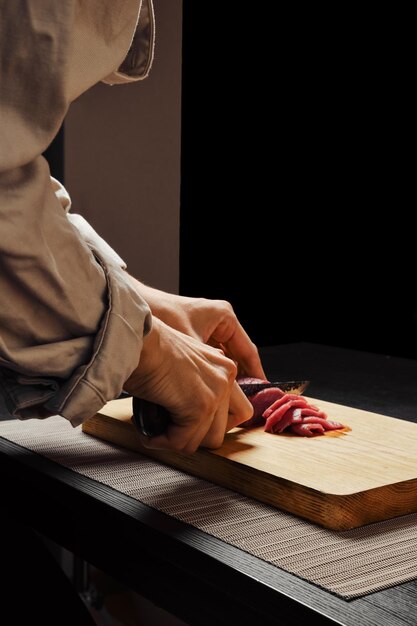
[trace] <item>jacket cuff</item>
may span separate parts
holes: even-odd
[[[102,268],[106,278],[108,299],[108,306],[102,318],[99,330],[94,339],[92,353],[89,361],[75,369],[69,379],[64,381],[57,377],[41,377],[31,376],[4,368],[0,368],[0,390],[4,396],[7,408],[11,415],[20,419],[44,418],[52,414],[58,414],[69,420],[73,426],[77,426],[100,410],[107,401],[117,398],[120,394],[126,381],[138,364],[143,343],[143,338],[151,328],[151,313],[147,304],[132,287],[127,273],[117,266],[106,266],[100,258],[97,251],[93,250],[94,256]]]
[[[108,293],[108,308],[103,318],[101,327],[94,341],[92,357],[88,363],[78,367],[70,378],[62,385],[57,393],[42,406],[49,411],[61,415],[70,421],[73,426],[77,426],[100,410],[106,402],[119,396],[126,381],[138,364],[144,336],[148,333],[151,327],[151,314],[148,306],[135,290],[131,287],[128,276],[119,266],[106,266],[99,257],[97,251],[92,250],[103,269],[106,277]]]
[[[153,61],[154,55],[155,33],[155,22],[153,5],[152,0],[141,0],[139,8],[138,17],[131,44],[127,54],[124,60],[118,69],[101,81],[110,85],[134,82],[145,79],[149,74]]]

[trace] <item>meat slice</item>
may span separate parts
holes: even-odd
[[[303,423],[296,423],[292,424],[290,428],[293,433],[300,436],[309,437],[316,435],[324,434],[324,429],[322,425],[317,423],[307,423],[301,422]]]
[[[312,416],[320,418],[327,419],[327,414],[323,411],[322,411],[311,405],[308,405],[308,407],[304,409],[302,409],[302,416],[305,417],[310,417]]]
[[[254,413],[252,417],[239,425],[246,428],[266,423],[262,416],[264,411],[280,397],[284,394],[279,388],[268,388],[258,392],[254,395],[248,397],[254,409]]]
[[[290,400],[280,406],[267,418],[265,426],[265,431],[270,432],[282,432],[284,428],[292,421],[288,418],[284,421],[284,417],[288,410],[294,408],[303,408],[307,406],[307,402],[304,397],[296,396],[292,396],[293,399]],[[283,422],[287,424],[282,428]]]
[[[266,419],[276,410],[285,404],[289,401],[294,399],[295,395],[286,393],[280,398],[276,399],[277,400],[264,411],[263,416]]]
[[[293,424],[298,423],[302,423],[301,409],[293,407],[288,409],[282,418],[278,423],[271,427],[272,429],[271,431],[267,431],[267,429],[265,426],[265,431],[269,432],[278,433],[282,433],[285,429]]]
[[[302,409],[298,408],[296,408],[294,409],[293,410],[292,420],[291,424],[298,423],[302,423],[303,420],[302,415]]]
[[[303,424],[319,424],[326,430],[337,430],[345,427],[343,424],[330,420],[319,417],[313,416],[305,417],[301,420]]]

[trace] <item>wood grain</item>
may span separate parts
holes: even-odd
[[[313,404],[317,404],[328,413],[329,417],[342,422],[348,427],[344,432],[328,431],[324,436],[305,438],[289,435],[274,435],[266,433],[260,428],[249,430],[237,428],[227,434],[223,446],[215,451],[201,449],[191,456],[143,448],[131,420],[131,398],[108,402],[101,412],[82,425],[84,432],[147,455],[195,475],[300,516],[332,529],[343,530],[417,511],[417,425],[385,416],[309,398]]]

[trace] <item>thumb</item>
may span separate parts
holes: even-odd
[[[253,407],[252,405],[236,382],[234,381],[230,397],[229,411],[226,432],[238,425],[251,418],[253,414]]]

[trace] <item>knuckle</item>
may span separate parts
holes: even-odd
[[[210,306],[209,304],[209,300],[205,298],[201,297],[199,297],[192,300],[192,307],[198,311],[205,310]]]
[[[236,363],[232,360],[228,358],[228,362],[226,365],[226,369],[228,373],[229,381],[231,377],[234,380],[236,377],[238,372],[238,368]]]
[[[218,374],[218,382],[219,390],[223,391],[225,388],[229,387],[231,381],[235,380],[237,373],[237,366],[234,361],[227,357],[223,357],[221,364]]]
[[[234,312],[233,307],[229,301],[225,300],[217,300],[216,303],[219,309],[223,312],[230,315],[234,315]]]

